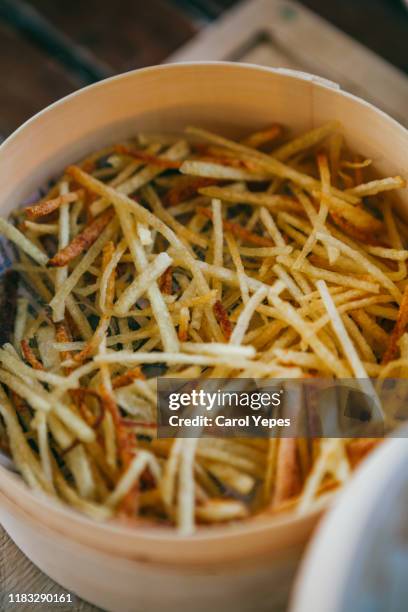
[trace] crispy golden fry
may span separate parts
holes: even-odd
[[[37,358],[31,348],[27,340],[23,339],[21,342],[21,346],[24,357],[29,364],[35,369],[40,370],[44,370],[44,366],[42,364]]]
[[[223,226],[226,231],[229,231],[235,236],[246,242],[260,246],[274,246],[273,241],[268,238],[261,236],[249,231],[245,228],[236,223],[223,219]],[[211,219],[212,219],[212,212],[211,210],[200,207],[197,210],[199,213]]]
[[[113,218],[114,213],[112,209],[108,209],[88,225],[87,225],[85,229],[73,239],[69,245],[61,250],[53,257],[48,261],[48,265],[54,267],[61,267],[67,265],[67,264],[89,248],[96,240],[112,218]]]
[[[230,339],[232,332],[232,326],[228,314],[222,304],[218,299],[214,304],[213,309],[216,317],[221,327],[223,333],[226,340]]]
[[[191,198],[197,193],[199,189],[210,185],[214,185],[217,181],[213,179],[202,177],[196,177],[184,176],[179,179],[176,185],[168,190],[165,197],[164,202],[165,205],[171,207]]]
[[[116,152],[122,154],[130,156],[140,160],[147,164],[156,166],[161,168],[172,169],[179,169],[181,165],[181,162],[174,160],[167,159],[149,154],[142,150],[138,150],[134,149],[121,145],[117,145],[115,148]]]
[[[130,384],[135,380],[144,380],[145,377],[139,366],[129,370],[123,374],[116,377],[112,380],[112,385],[113,389],[117,389],[126,386]]]
[[[29,206],[23,210],[30,219],[36,219],[40,217],[48,215],[58,209],[63,204],[67,204],[75,202],[84,197],[85,191],[82,189],[64,194],[52,199],[40,202]]]
[[[393,359],[394,359],[398,351],[398,342],[407,329],[408,321],[408,284],[406,287],[401,301],[397,319],[390,337],[388,346],[382,358],[382,363],[385,364],[389,363]]]
[[[266,144],[272,142],[282,136],[283,132],[282,126],[278,124],[273,124],[271,127],[251,134],[241,141],[243,145],[257,149]]]

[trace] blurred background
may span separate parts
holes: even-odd
[[[176,59],[234,59],[303,69],[339,81],[346,88],[366,97],[403,120],[404,94],[408,95],[406,74],[408,70],[408,12],[403,0],[302,0],[295,2],[276,0],[249,0],[243,3],[229,0],[0,0],[0,56],[2,80],[0,94],[0,135],[4,138],[29,117],[48,104],[80,87],[117,73],[162,62],[176,52]],[[352,38],[335,37],[329,23]],[[398,100],[383,100],[389,96]]]

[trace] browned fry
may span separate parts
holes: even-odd
[[[179,169],[182,163],[181,161],[172,160],[163,158],[153,155],[147,153],[142,150],[135,149],[121,145],[116,145],[114,150],[118,153],[130,156],[139,159],[147,164],[153,165],[158,167],[170,169]]]
[[[281,125],[277,124],[273,124],[270,128],[265,129],[251,134],[247,137],[241,141],[241,144],[254,148],[258,148],[265,144],[269,143],[275,140],[280,137],[283,133],[283,129]]]
[[[162,293],[167,295],[171,295],[172,293],[173,277],[173,267],[169,266],[161,276],[159,280],[159,288]]]
[[[139,506],[139,485],[140,484],[136,483],[120,502],[117,509],[117,514],[126,516],[131,517],[137,515]]]
[[[109,278],[108,283],[106,294],[106,302],[105,307],[108,311],[111,308],[114,300],[115,288],[116,270],[113,270]],[[102,262],[102,272],[104,272],[112,258],[115,250],[115,247],[112,241],[110,241],[103,247]]]
[[[166,206],[171,207],[176,205],[181,202],[192,198],[197,192],[198,188],[214,185],[218,183],[218,180],[204,177],[198,177],[182,176],[180,178],[175,186],[168,190],[164,198],[163,202]]]
[[[124,468],[128,466],[134,456],[136,444],[136,437],[124,426],[120,412],[115,400],[110,392],[102,385],[99,392],[104,409],[110,412],[114,423],[116,434],[116,439],[120,457]]]
[[[105,405],[102,401],[100,394],[95,390],[87,388],[81,388],[77,389],[71,389],[70,394],[74,399],[85,421],[92,427],[96,429],[102,422],[105,412]],[[99,404],[99,413],[96,417],[86,404],[86,397],[91,397],[97,400]]]
[[[390,337],[388,346],[382,358],[382,364],[386,364],[396,357],[398,350],[398,343],[401,337],[405,333],[408,323],[408,284],[405,288],[399,310],[397,319]]]
[[[372,438],[365,439],[359,439],[353,440],[348,444],[347,449],[347,454],[352,468],[355,468],[371,451],[383,441],[382,439]]]
[[[362,184],[364,181],[363,168],[357,165],[354,169],[354,174],[355,184],[356,186]],[[354,160],[355,162],[359,162],[360,161],[357,156]]]
[[[282,438],[279,442],[277,461],[277,466],[275,486],[272,504],[272,507],[280,505],[283,502],[299,493],[301,487],[300,470],[297,449],[297,442],[295,438]]]
[[[12,390],[10,390],[10,395],[17,412],[20,417],[27,426],[28,427],[30,422],[32,418],[28,404],[15,392]]]
[[[86,160],[86,161],[82,163],[80,167],[84,172],[91,173],[96,169],[96,161],[92,160]]]
[[[112,380],[112,385],[113,389],[121,388],[130,384],[137,379],[145,380],[145,377],[140,367],[138,366],[130,370],[129,370],[123,374],[116,377]]]
[[[224,230],[229,231],[236,237],[246,242],[259,246],[274,246],[274,242],[270,239],[266,237],[260,236],[248,230],[237,223],[227,220],[223,219],[223,224]],[[212,211],[209,209],[201,207],[197,208],[197,212],[211,219],[212,219]]]
[[[79,363],[83,362],[86,358],[90,357],[100,342],[106,334],[110,319],[110,315],[103,314],[93,335],[87,342],[86,346],[78,353],[74,356],[73,360]],[[115,282],[116,272],[114,269],[110,276],[107,285],[105,309],[111,309],[113,303],[115,291]],[[112,241],[110,241],[103,247],[102,262],[102,272],[104,272],[112,257],[115,249]]]
[[[44,366],[43,365],[37,358],[29,345],[29,344],[27,340],[23,339],[21,342],[21,346],[24,357],[26,360],[34,369],[39,370],[44,370]]]
[[[76,439],[66,448],[61,451],[61,457],[63,457],[66,455],[80,444],[80,440]]]
[[[61,321],[56,323],[55,322],[56,341],[60,343],[66,343],[72,341],[72,337],[69,326],[66,321]],[[62,361],[70,360],[73,354],[69,351],[63,351],[60,353]],[[72,371],[72,368],[65,368],[64,370],[67,375]]]
[[[364,231],[362,228],[358,228],[347,220],[342,217],[337,213],[333,212],[329,212],[330,216],[337,226],[341,228],[344,232],[353,238],[371,246],[381,246],[385,247],[388,246],[384,241],[380,239],[378,235],[368,230]]]
[[[235,157],[231,155],[211,155],[207,156],[201,157],[195,161],[209,162],[231,167],[236,168],[243,170],[247,170],[256,174],[259,170],[259,166],[251,160],[247,159],[242,159]]]
[[[24,212],[31,219],[35,219],[39,217],[45,216],[56,210],[63,204],[71,203],[76,201],[84,196],[84,189],[79,189],[79,190],[68,193],[46,201],[31,205],[25,208]]]
[[[114,210],[110,208],[96,218],[91,223],[87,225],[83,231],[74,238],[68,246],[62,249],[52,258],[48,261],[48,265],[55,267],[61,267],[66,265],[90,247],[96,240],[114,215]]]
[[[221,302],[218,300],[214,303],[213,310],[216,318],[220,326],[224,336],[228,341],[230,337],[232,332],[232,325],[227,313],[224,307]]]
[[[55,323],[56,337],[56,341],[60,343],[68,343],[72,341],[72,336],[69,329],[68,325],[64,320],[59,322]],[[63,361],[71,359],[71,351],[61,351],[61,357]]]

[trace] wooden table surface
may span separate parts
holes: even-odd
[[[235,4],[234,0],[0,0],[0,72],[2,79],[0,94],[0,136],[5,137],[26,119],[48,104],[80,87],[116,73],[161,62],[202,28]],[[408,72],[407,40],[408,36],[408,14],[401,0],[300,0],[304,4],[342,29],[400,68]]]

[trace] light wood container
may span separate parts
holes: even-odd
[[[297,132],[336,118],[342,122],[347,143],[354,149],[373,159],[378,170],[386,175],[405,174],[407,165],[408,133],[398,123],[366,102],[341,91],[336,84],[303,73],[226,63],[196,63],[154,67],[124,74],[79,91],[46,109],[22,126],[0,148],[0,212],[4,216],[50,178],[58,174],[64,166],[99,147],[143,131],[155,130],[178,131],[191,124],[213,129],[226,135],[237,136],[277,121],[287,125]],[[61,585],[102,608],[117,612],[209,612],[260,612],[280,609],[301,553],[318,518],[317,512],[302,518],[294,516],[254,520],[237,525],[200,531],[195,537],[182,539],[169,529],[134,529],[92,522],[72,511],[31,493],[17,477],[0,467],[0,521],[16,543],[31,560]],[[400,203],[408,209],[408,198]]]

